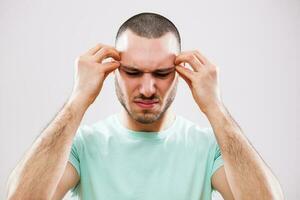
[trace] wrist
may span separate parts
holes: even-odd
[[[89,100],[83,96],[78,94],[72,94],[68,100],[66,104],[68,106],[72,107],[72,109],[83,111],[85,112],[91,104]]]
[[[205,107],[205,109],[203,109],[203,113],[208,117],[215,115],[217,113],[225,113],[226,109],[224,104],[221,102],[217,102],[219,103],[213,103]]]

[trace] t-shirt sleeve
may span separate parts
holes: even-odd
[[[78,129],[74,138],[73,141],[71,149],[68,160],[76,170],[80,178],[81,173],[80,170],[80,149],[81,149],[80,145],[80,140],[81,128],[78,128]],[[77,191],[77,189],[79,184],[78,183],[75,187],[71,188],[70,192],[71,191],[74,195]]]
[[[76,170],[79,176],[80,176],[80,164],[79,153],[78,149],[74,140],[73,141],[73,145],[72,143],[71,151],[69,157],[69,161],[73,166]]]
[[[220,149],[217,143],[215,149],[214,161],[212,169],[211,176],[213,176],[213,175],[220,167],[224,165],[224,161],[223,161]]]
[[[222,166],[224,165],[224,163],[221,153],[220,148],[217,142],[212,128],[209,129],[209,130],[211,134],[212,140],[212,144],[213,162],[211,172],[211,178],[215,172]]]

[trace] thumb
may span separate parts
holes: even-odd
[[[101,64],[101,66],[103,69],[105,76],[104,75],[105,79],[109,74],[120,66],[120,63],[116,61],[111,61],[113,62],[109,62]]]
[[[111,61],[113,62],[109,62],[101,64],[101,68],[103,68],[103,71],[106,73],[104,74],[108,74],[116,69],[120,66],[120,63],[116,61]]]
[[[178,73],[181,77],[182,78],[186,81],[189,86],[191,87],[192,75],[194,74],[192,74],[193,72],[189,69],[185,67],[180,65],[176,65],[175,68]]]

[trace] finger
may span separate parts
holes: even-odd
[[[208,59],[200,52],[197,50],[196,49],[195,54],[199,60],[200,60],[203,65],[205,65],[209,63]]]
[[[99,43],[98,44],[87,51],[84,55],[93,55],[98,51],[105,45]]]
[[[179,74],[181,73],[177,71],[181,78],[185,80],[184,81],[188,84],[189,87],[191,87],[192,85],[191,82],[192,84],[191,80],[190,80],[182,74]]]
[[[198,59],[195,54],[191,53],[192,52],[189,52],[181,54],[176,57],[175,62],[176,65],[182,63],[182,62],[186,62],[189,63],[194,70],[195,71],[199,71],[203,65]]]
[[[116,60],[120,60],[121,59],[120,56],[119,52],[115,49],[116,48],[105,46],[107,47],[102,47],[100,50],[95,53],[94,58],[95,58],[97,62],[101,63],[105,58],[111,57]]]
[[[110,73],[116,69],[120,66],[120,63],[116,61],[111,61],[113,62],[108,62],[103,64],[102,63],[100,67],[102,68],[105,73],[105,74],[109,74]]]
[[[189,76],[189,72],[187,71],[192,71],[188,69],[184,70],[186,69],[180,69],[182,68],[186,68],[183,66],[176,66],[176,68],[175,68],[177,72],[180,76],[180,77],[184,79],[185,81],[189,86],[190,88],[191,86],[192,81],[191,80],[188,76],[192,77],[191,76],[193,75],[190,74]]]
[[[181,65],[176,65],[175,68],[178,73],[183,76],[191,80],[193,76],[193,71]]]

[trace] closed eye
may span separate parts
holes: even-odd
[[[137,70],[137,72],[125,71],[126,74],[130,76],[138,76],[142,75],[142,72],[138,72]]]
[[[167,73],[152,73],[153,75],[154,76],[158,78],[165,78],[172,73],[169,72]],[[135,72],[125,71],[125,72],[127,75],[135,77],[140,76],[144,73],[142,72]]]
[[[164,78],[171,74],[170,72],[166,73],[153,73],[153,75],[159,78]]]
[[[127,74],[125,75],[127,75],[131,77],[139,77],[141,76],[145,73],[150,73],[155,77],[162,79],[166,78],[175,71],[174,69],[168,70],[159,70],[152,72],[143,72],[138,70],[132,69],[133,70],[129,69],[124,69],[124,66],[122,70]]]

